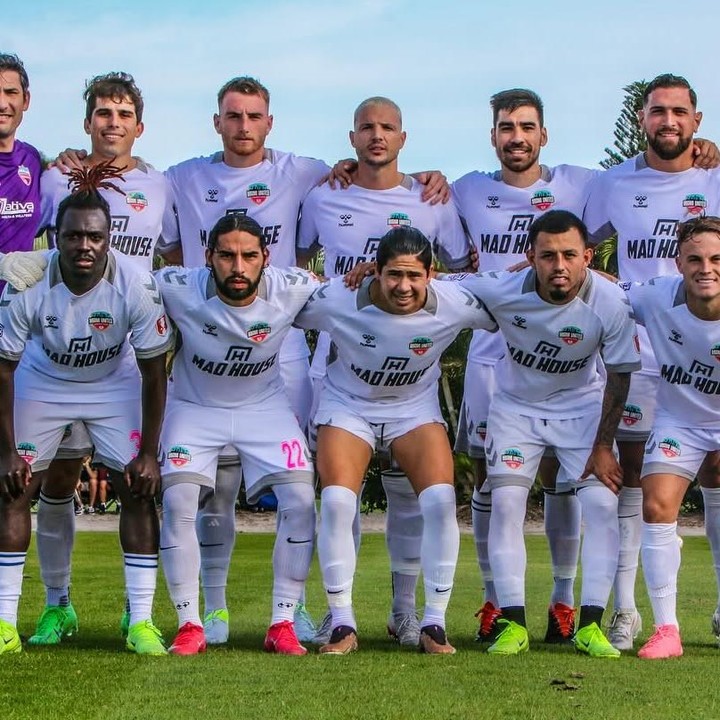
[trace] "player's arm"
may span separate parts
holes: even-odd
[[[693,161],[694,167],[702,169],[714,169],[720,165],[720,151],[715,143],[709,140],[701,138],[695,138],[693,144]]]
[[[162,219],[162,231],[155,250],[162,258],[166,265],[183,265],[184,261],[177,209],[177,196],[175,192],[174,176],[167,170],[165,174],[166,182],[166,196]]]
[[[9,501],[22,495],[31,478],[30,466],[19,456],[16,450],[14,436],[14,373],[18,363],[0,357],[0,496],[5,500]]]

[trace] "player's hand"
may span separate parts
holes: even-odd
[[[23,291],[39,282],[47,265],[45,251],[36,251],[32,252],[12,252],[0,257],[0,279],[5,280],[18,291]]]
[[[15,452],[12,452],[7,458],[0,458],[0,497],[7,502],[11,501],[22,496],[32,477],[32,472],[28,463]]]
[[[512,265],[507,268],[507,271],[512,272],[518,272],[525,269],[530,266],[529,261],[525,260],[518,263]]]
[[[715,143],[709,140],[699,138],[695,138],[693,144],[693,163],[694,167],[702,169],[712,169],[720,166],[720,151]]]
[[[148,454],[141,453],[126,466],[124,476],[132,495],[138,498],[147,499],[153,498],[160,486],[160,472],[158,463],[156,457]]]
[[[323,182],[326,180],[332,189],[336,189],[336,182],[341,188],[345,189],[354,183],[352,175],[357,171],[358,165],[356,160],[348,158],[338,161],[333,167],[327,177]]]
[[[69,174],[72,170],[83,168],[83,161],[87,158],[88,154],[86,150],[67,148],[61,152],[54,162],[50,163],[50,166],[55,166],[64,174]]]
[[[478,272],[479,268],[479,255],[476,244],[471,242],[470,253],[470,266],[473,273]]]
[[[413,177],[425,186],[422,192],[421,198],[423,202],[429,202],[430,205],[434,205],[440,202],[445,205],[450,199],[451,195],[450,188],[446,176],[438,170],[432,171],[425,171],[413,174]]]
[[[604,484],[615,494],[618,495],[622,487],[623,472],[611,447],[604,445],[597,445],[592,450],[580,479],[582,481],[592,474],[596,477]]]
[[[343,277],[344,283],[350,289],[355,290],[359,288],[365,278],[375,274],[376,266],[376,262],[362,262],[358,264]]]

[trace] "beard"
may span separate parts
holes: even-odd
[[[554,289],[549,291],[549,295],[552,300],[557,302],[561,302],[567,299],[569,293],[565,290]]]
[[[668,161],[675,159],[684,153],[690,145],[692,141],[692,137],[686,137],[678,136],[677,141],[674,145],[670,145],[666,142],[664,142],[656,135],[647,137],[648,144],[660,159]]]
[[[213,267],[211,267],[211,271],[216,284],[218,294],[227,299],[233,301],[241,301],[253,296],[256,292],[262,278],[264,270],[262,270],[254,282],[244,276],[231,276],[221,281],[218,277]],[[245,288],[238,288],[230,286],[230,282],[239,278],[243,278],[248,284]]]
[[[525,146],[522,148],[528,151],[527,155],[523,157],[515,157],[511,155],[511,150],[514,149],[512,145],[505,145],[497,154],[501,164],[510,171],[520,173],[527,171],[538,162],[539,152],[533,153],[532,148]]]

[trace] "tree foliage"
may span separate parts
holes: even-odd
[[[637,115],[642,106],[642,97],[648,83],[644,80],[634,82],[623,88],[625,95],[619,117],[615,124],[613,148],[605,147],[605,153],[609,156],[599,162],[605,170],[621,163],[626,159],[633,157],[646,149],[647,145],[645,136],[639,124]]]

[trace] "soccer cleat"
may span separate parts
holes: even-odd
[[[270,626],[265,637],[263,647],[266,652],[287,655],[303,655],[307,654],[307,649],[300,644],[296,635],[292,622],[288,621],[281,621]]]
[[[666,625],[655,626],[655,632],[641,648],[638,652],[638,657],[645,659],[665,659],[673,657],[679,657],[683,655],[683,649],[678,627],[671,624],[664,624]]]
[[[123,612],[120,621],[119,626],[120,632],[122,637],[127,637],[129,632],[130,624],[130,617],[131,619],[130,611],[126,608]]]
[[[559,602],[550,606],[548,610],[548,624],[544,642],[550,644],[572,644],[572,641],[575,629],[575,608],[569,606]]]
[[[573,638],[573,643],[577,651],[596,658],[607,658],[614,659],[619,658],[622,653],[612,645],[605,636],[597,623],[593,623],[578,629]]]
[[[484,605],[475,613],[475,617],[479,619],[479,627],[475,638],[476,642],[485,643],[492,643],[496,640],[500,630],[498,624],[498,620],[502,615],[501,610],[490,601],[486,601]]]
[[[720,646],[720,608],[717,608],[713,614],[711,624],[712,630],[717,642]]]
[[[129,627],[127,635],[126,646],[129,650],[137,654],[142,655],[159,656],[168,654],[164,645],[161,633],[151,620],[147,619],[136,623]]]
[[[16,628],[10,623],[4,620],[0,619],[0,654],[6,653],[8,654],[21,652],[22,648],[20,637]]]
[[[317,632],[314,622],[304,603],[297,603],[294,614],[294,630],[297,637],[301,642],[312,642]]]
[[[409,613],[391,613],[388,619],[387,630],[389,636],[398,641],[401,646],[408,646],[417,647],[420,641],[421,630],[418,618],[415,612]]]
[[[509,656],[520,654],[529,650],[529,638],[527,628],[515,622],[500,618],[497,622],[500,629],[500,633],[494,643],[486,650],[490,654]]]
[[[455,654],[455,648],[448,642],[444,628],[436,624],[424,626],[421,630],[419,637],[419,648],[421,652],[428,654]]]
[[[632,650],[634,641],[642,630],[642,620],[640,615],[636,609],[630,610],[616,610],[612,616],[608,628],[608,638],[611,644],[618,650]]]
[[[169,654],[182,655],[194,655],[200,653],[205,652],[207,644],[202,626],[189,622],[181,626],[172,644],[168,650]]]
[[[228,610],[223,608],[212,611],[206,614],[203,621],[203,627],[207,644],[216,645],[227,643],[229,636],[229,614]]]
[[[332,631],[332,616],[330,611],[328,611],[323,618],[312,641],[315,645],[324,645],[330,642],[330,639]]]
[[[28,640],[29,645],[50,645],[59,644],[63,638],[69,636],[78,631],[78,618],[71,603],[66,606],[46,606],[38,621],[35,632]]]
[[[350,626],[340,625],[332,630],[329,642],[319,648],[319,653],[331,655],[346,655],[355,651],[358,649],[358,642],[356,630]]]

